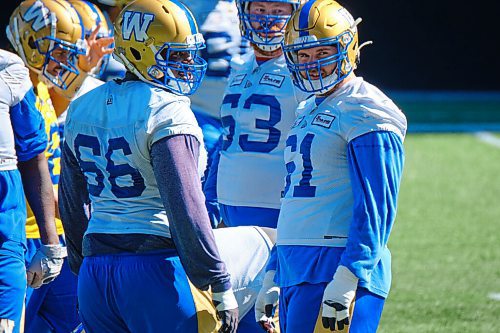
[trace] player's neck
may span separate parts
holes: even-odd
[[[31,69],[29,69],[29,73],[30,79],[34,88],[35,87],[38,85],[39,81],[39,74],[34,71]]]
[[[356,77],[354,73],[350,73],[346,78],[341,81],[331,89],[325,93],[316,95],[319,98],[325,98],[329,96],[340,89],[343,86],[347,83],[352,80]]]
[[[255,45],[251,44],[257,61],[259,65],[269,60],[274,59],[280,57],[283,53],[281,47],[273,51],[264,51],[260,49]]]

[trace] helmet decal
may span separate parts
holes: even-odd
[[[128,10],[123,13],[122,33],[124,40],[130,40],[132,33],[136,34],[135,35],[135,39],[139,42],[145,42],[147,38],[147,31],[154,19],[156,15],[149,13],[145,13],[129,11]]]

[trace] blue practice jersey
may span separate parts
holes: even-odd
[[[286,171],[283,161],[283,153],[287,134],[294,121],[297,104],[305,96],[294,88],[283,56],[258,64],[253,54],[247,54],[239,61],[233,61],[231,73],[221,107],[221,118],[224,128],[224,139],[220,155],[217,182],[217,194],[219,202],[226,205],[268,208],[278,209],[280,205],[280,198],[283,187]]]
[[[150,152],[153,144],[163,138],[180,134],[192,135],[203,145],[202,133],[190,108],[190,103],[187,97],[179,96],[140,81],[111,81],[92,90],[71,103],[66,121],[65,134],[66,143],[77,160],[87,181],[92,210],[87,233],[129,234],[134,233],[156,235],[171,238],[169,224],[152,167]],[[206,162],[206,152],[202,146],[200,152],[200,176],[204,169]]]

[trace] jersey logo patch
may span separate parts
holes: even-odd
[[[282,85],[285,79],[285,76],[275,74],[265,73],[261,78],[259,82],[259,83],[274,86],[280,88]]]
[[[31,23],[32,29],[36,32],[40,31],[43,27],[50,25],[51,22],[50,17],[50,13],[49,9],[44,6],[41,2],[35,2],[32,6],[27,9],[22,18],[27,22],[33,21]]]
[[[246,76],[246,74],[239,74],[241,75],[236,75],[233,79],[230,84],[230,87],[237,86],[242,84]]]
[[[312,125],[316,125],[327,128],[330,128],[332,124],[336,117],[335,116],[322,113],[316,115],[313,121],[312,120]]]

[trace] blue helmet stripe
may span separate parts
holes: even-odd
[[[185,13],[189,23],[191,32],[193,34],[199,33],[198,32],[196,25],[195,20],[190,10],[181,2],[177,0],[171,0],[171,2],[175,4],[182,9]]]
[[[308,34],[307,30],[305,30],[308,26],[309,19],[309,15],[312,5],[316,2],[314,1],[308,1],[302,8],[299,15],[299,36],[304,36],[308,35]]]
[[[101,22],[101,18],[94,4],[87,1],[84,1],[90,8],[92,11],[96,16],[96,24],[99,24]]]

